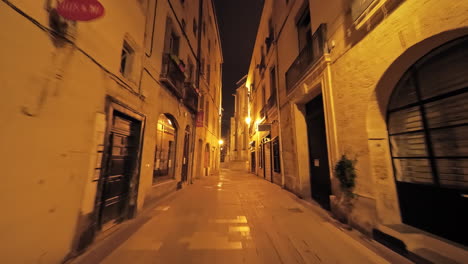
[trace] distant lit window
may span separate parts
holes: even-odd
[[[120,71],[124,77],[125,77],[129,78],[131,75],[132,67],[131,67],[135,56],[134,51],[128,43],[127,41],[124,41],[122,50],[121,54],[120,67]]]

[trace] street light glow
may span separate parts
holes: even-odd
[[[223,145],[224,144],[224,140],[220,139],[219,142],[220,145]]]
[[[250,124],[251,122],[251,118],[250,117],[246,117],[245,121],[246,121],[247,124]]]

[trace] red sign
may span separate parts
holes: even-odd
[[[76,21],[89,21],[103,16],[105,11],[103,5],[97,0],[63,0],[58,4],[57,8],[58,14],[66,19]]]
[[[203,127],[204,125],[204,111],[199,111],[197,114],[196,127]]]

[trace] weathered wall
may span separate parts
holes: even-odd
[[[145,29],[151,30],[152,20],[145,18],[146,1],[115,3],[105,3],[106,16],[91,22],[70,24],[70,38],[73,42],[58,42],[49,33],[48,14],[42,1],[29,2],[11,1],[20,9],[41,25],[36,25],[2,2],[0,6],[0,38],[2,45],[2,62],[0,66],[1,103],[0,119],[3,125],[0,154],[5,175],[0,199],[4,207],[4,216],[0,221],[0,262],[11,263],[61,263],[73,249],[83,232],[90,228],[89,216],[93,213],[97,188],[94,171],[97,160],[96,150],[98,144],[102,144],[106,121],[106,98],[111,97],[146,117],[144,123],[137,204],[138,209],[170,191],[174,191],[181,174],[184,134],[187,124],[193,131],[194,117],[185,106],[159,83],[163,45],[166,18],[172,14],[166,1],[158,1],[157,16],[155,23],[155,41],[144,41]],[[162,186],[152,186],[156,128],[158,118],[161,113],[171,114],[176,120],[178,128],[175,179]],[[121,52],[124,39],[129,40],[136,52],[131,74],[126,78],[119,72]],[[218,66],[212,84],[213,102],[220,110],[221,46],[212,44],[213,54]],[[176,10],[190,18],[197,17],[198,3],[189,2],[184,7],[175,6]],[[187,42],[181,41],[181,51],[190,55],[190,48]],[[206,33],[219,43],[218,33],[212,30]],[[217,147],[218,138],[218,134],[208,140]],[[212,120],[219,121],[219,111],[213,111]],[[149,68],[148,72],[141,70],[143,64]],[[192,33],[189,38],[193,43],[196,36]],[[220,125],[211,123],[215,131]],[[204,133],[198,137],[206,140]]]
[[[355,192],[361,197],[376,201],[380,223],[394,223],[400,221],[398,205],[389,155],[385,118],[386,105],[392,89],[406,69],[424,54],[451,38],[462,35],[462,32],[441,34],[438,41],[431,38],[445,32],[468,26],[466,15],[468,11],[468,3],[464,1],[405,1],[382,21],[369,22],[370,32],[363,37],[355,38],[354,35],[363,33],[349,33],[350,27],[344,23],[329,37],[329,41],[334,40],[337,46],[331,51],[332,63],[332,79],[339,152],[358,159],[357,167],[358,175]],[[367,209],[358,205],[355,210],[357,215],[362,208],[362,216],[355,220],[369,229],[377,220],[370,220],[373,213],[364,213]],[[403,57],[407,57],[399,62],[397,67],[391,65]],[[378,102],[376,96],[376,89],[379,93]]]
[[[75,45],[65,43],[61,46],[56,46],[49,33],[41,29],[2,2],[0,8],[2,55],[0,80],[3,84],[1,109],[2,131],[2,146],[0,156],[3,161],[4,177],[1,200],[4,207],[4,217],[0,220],[1,234],[1,261],[7,263],[60,263],[70,250],[80,212],[92,210],[94,199],[84,199],[96,195],[91,182],[90,167],[96,141],[95,131],[105,111],[105,95],[109,93],[121,98],[135,96],[124,89],[85,54],[92,56],[105,67],[115,73],[119,70],[119,61],[124,35],[129,31],[135,41],[141,43],[144,31],[134,27],[143,21],[142,10],[136,3],[128,3],[125,14],[119,13],[122,4],[106,4],[108,15],[92,24],[77,24],[74,29]],[[44,26],[48,26],[48,16],[41,1],[29,3],[14,1],[25,13],[36,19]],[[131,23],[122,22],[126,16],[134,17]],[[110,23],[113,27],[107,36],[104,32]],[[105,35],[108,42],[99,40],[101,35]],[[139,100],[135,99],[128,104],[133,104]]]

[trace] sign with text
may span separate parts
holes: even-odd
[[[104,6],[97,0],[64,0],[59,2],[57,7],[57,11],[59,15],[66,19],[74,21],[89,21],[103,16],[105,11]]]

